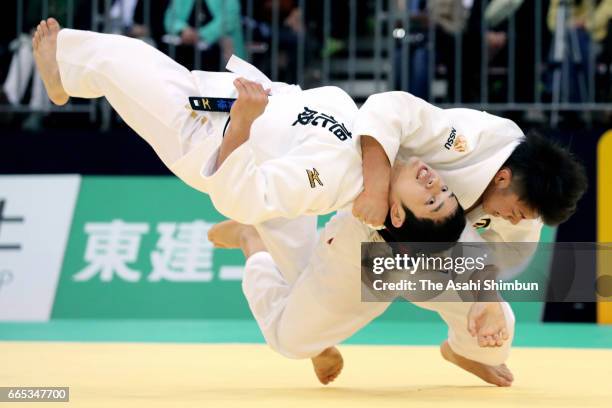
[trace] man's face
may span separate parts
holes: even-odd
[[[403,222],[403,213],[402,204],[409,208],[417,218],[429,218],[435,221],[444,219],[456,211],[458,203],[454,195],[435,170],[428,166],[419,159],[412,157],[407,162],[397,161],[393,167],[391,186],[391,215],[394,226],[397,218],[400,227]]]
[[[486,213],[495,217],[501,217],[515,225],[524,219],[534,219],[538,217],[537,211],[521,201],[519,195],[512,189],[512,172],[506,168],[501,168],[483,194],[483,208]]]

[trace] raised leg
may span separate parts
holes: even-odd
[[[156,49],[141,41],[122,36],[67,29],[59,30],[59,24],[51,18],[43,26],[42,33],[49,32],[49,36],[36,35],[33,40],[35,53],[44,54],[45,58],[37,58],[37,64],[51,98],[57,104],[65,103],[68,97],[92,98],[105,97],[126,123],[150,144],[165,164],[169,167],[185,154],[188,148],[206,136],[206,121],[194,118],[187,97],[200,95],[192,73]],[[57,38],[51,42],[46,40],[51,38]]]

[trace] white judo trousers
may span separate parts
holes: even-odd
[[[236,73],[189,71],[156,49],[138,40],[122,36],[67,29],[59,32],[56,56],[63,85],[70,97],[92,98],[105,97],[126,123],[151,145],[164,164],[186,183],[198,190],[210,194],[216,207],[226,216],[244,222],[253,223],[288,281],[293,281],[305,266],[316,242],[316,215],[300,215],[301,205],[307,204],[315,210],[320,207],[323,213],[333,211],[351,201],[361,188],[360,173],[347,174],[346,168],[354,168],[359,159],[357,151],[320,127],[291,127],[295,113],[282,111],[292,93],[304,96],[295,102],[303,110],[303,103],[327,105],[336,118],[349,116],[344,122],[349,123],[357,109],[350,97],[342,95],[330,88],[303,92],[296,86],[272,82],[254,67],[234,57],[227,65]],[[288,97],[268,105],[276,107],[267,122],[260,117],[254,124],[249,145],[236,150],[214,177],[201,177],[211,171],[229,115],[221,112],[207,112],[199,114],[191,109],[187,99],[191,96],[234,98],[238,95],[232,82],[238,75],[260,82],[274,94]],[[267,159],[281,157],[290,150],[294,157],[286,161],[297,168],[271,164],[267,172],[287,177],[281,183],[269,181],[254,192],[266,199],[272,196],[277,185],[293,187],[284,195],[294,200],[286,205],[288,213],[295,212],[292,219],[274,217],[273,208],[259,218],[248,211],[257,208],[255,198],[246,191],[243,199],[236,200],[227,190],[232,187],[251,188],[258,183],[242,180],[243,175],[255,173],[251,155],[256,157],[258,164]],[[314,166],[324,175],[325,187],[302,188],[299,182],[308,183],[305,166]],[[291,144],[287,134],[267,130],[283,119],[283,112],[292,120],[282,129],[296,135],[294,144],[299,142],[298,148]],[[338,193],[333,187],[342,183],[351,186]],[[298,193],[305,189],[313,198],[309,201]],[[278,188],[278,202],[282,203],[283,190]],[[334,171],[325,171],[325,165]]]
[[[390,304],[386,302],[361,302],[361,242],[383,241],[378,235],[358,220],[348,211],[340,211],[328,223],[322,232],[308,265],[294,284],[289,284],[277,268],[273,258],[266,252],[255,253],[247,260],[243,285],[243,289],[250,307],[267,342],[274,350],[290,358],[307,358],[316,356],[327,348],[338,344],[347,339],[385,311]],[[466,358],[490,365],[503,364],[508,358],[514,333],[514,315],[509,305],[503,301],[502,305],[510,338],[500,347],[479,347],[476,338],[471,336],[467,328],[467,319],[472,302],[461,302],[458,294],[446,291],[444,301],[412,302],[418,306],[438,313],[448,326],[448,342],[453,351]]]

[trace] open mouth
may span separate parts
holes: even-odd
[[[430,175],[430,171],[428,167],[426,165],[422,165],[417,172],[417,174],[416,178],[418,181],[427,180],[427,179]]]

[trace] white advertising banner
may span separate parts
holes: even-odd
[[[25,175],[23,176],[0,176],[0,321],[48,321],[52,309],[80,184],[80,175]]]

